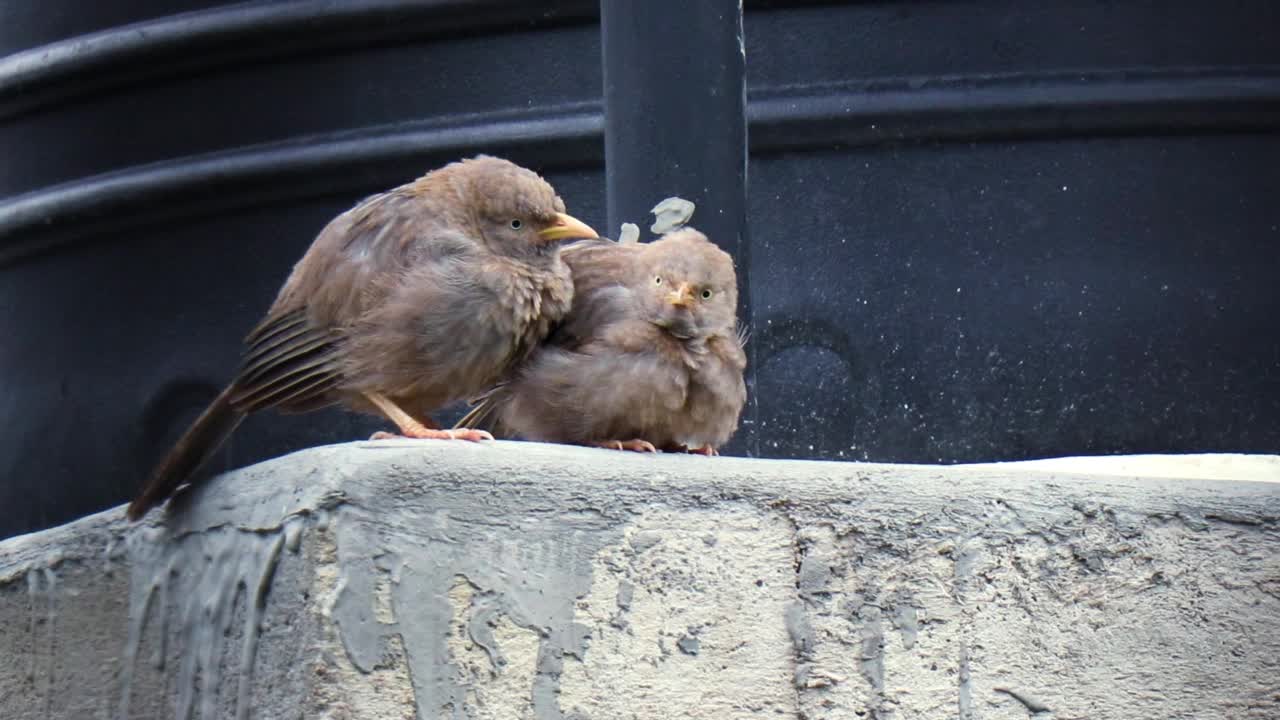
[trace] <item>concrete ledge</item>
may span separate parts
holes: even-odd
[[[318,448],[235,472],[185,498],[178,511],[130,528],[118,508],[57,529],[0,542],[0,718],[555,718],[609,720],[616,718],[1280,718],[1280,483],[1176,477],[1184,467],[1215,477],[1280,479],[1280,457],[1088,460],[1082,465],[902,466],[636,455],[533,444],[377,442]]]

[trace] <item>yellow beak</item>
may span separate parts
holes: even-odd
[[[667,298],[667,302],[675,307],[684,308],[690,307],[694,298],[693,290],[688,283],[681,283],[677,289],[668,294]]]
[[[594,239],[599,237],[598,233],[589,226],[577,219],[564,213],[556,213],[556,219],[553,224],[538,231],[539,238],[548,241],[555,241],[572,238],[583,238]]]

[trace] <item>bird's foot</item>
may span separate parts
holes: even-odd
[[[587,443],[588,446],[609,449],[649,453],[656,453],[657,449],[653,444],[647,441],[639,439],[632,439],[630,440],[612,440]]]
[[[405,434],[396,434],[383,431],[378,431],[371,436],[369,440],[398,439],[408,438],[413,439],[433,439],[464,440],[474,442],[486,440],[494,440],[493,436],[486,431],[470,429],[443,430],[422,427],[418,428],[406,428]]]
[[[382,432],[375,433],[370,439],[374,440],[399,437],[419,439],[457,439],[475,442],[494,439],[491,434],[483,430],[467,429],[444,430],[439,428],[429,416],[420,421],[409,414],[392,401],[379,393],[366,392],[365,397],[389,419],[396,424],[401,433],[399,436]]]
[[[715,456],[719,456],[718,450],[714,447],[709,445],[693,448],[683,444],[676,444],[662,448],[664,452],[694,454],[696,454],[710,457]]]

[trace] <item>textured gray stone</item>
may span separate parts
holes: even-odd
[[[1255,456],[1089,459],[965,467],[899,466],[641,455],[541,445],[382,441],[314,449],[232,473],[131,528],[118,509],[0,544],[0,718],[517,718],[595,720],[622,718],[1280,718],[1280,482],[1280,458]]]

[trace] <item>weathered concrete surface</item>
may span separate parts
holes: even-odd
[[[1280,479],[1280,457],[1088,460],[1089,476],[1058,463],[944,468],[637,455],[519,443],[377,442],[314,449],[231,474],[195,494],[178,511],[130,528],[116,509],[61,528],[0,542],[0,718],[430,718],[611,720],[637,718],[1280,718],[1280,483],[1176,478],[1183,467],[1221,478]]]

